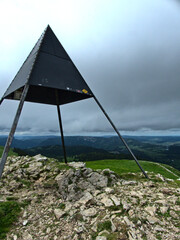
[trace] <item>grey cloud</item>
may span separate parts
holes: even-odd
[[[135,131],[141,129],[168,130],[173,129],[180,129],[179,112],[180,96],[179,92],[180,86],[180,9],[175,1],[149,1],[146,8],[140,10],[132,16],[125,17],[123,22],[119,16],[111,23],[110,27],[102,31],[102,36],[97,34],[93,36],[82,45],[78,52],[68,46],[69,50],[69,54],[91,88],[119,129],[126,131]],[[65,133],[84,132],[92,132],[111,131],[111,127],[92,99],[61,106]],[[22,116],[19,123],[18,131],[44,132],[50,132],[55,133],[59,131],[56,108],[51,106],[47,106],[40,104],[34,104],[26,103],[23,109]],[[6,129],[10,126],[17,107],[17,103],[8,102],[4,102],[0,108],[1,113],[0,127]],[[0,93],[2,96],[12,77],[12,73],[9,69],[9,72],[1,71],[0,80]],[[59,37],[59,32],[54,32]],[[96,25],[94,32],[97,33]]]

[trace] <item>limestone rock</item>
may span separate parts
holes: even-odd
[[[98,236],[97,235],[96,240],[106,240],[108,239],[104,236]]]
[[[92,172],[89,177],[88,180],[89,182],[95,186],[100,187],[107,187],[108,181],[107,177],[100,174],[96,172]]]
[[[81,211],[81,214],[86,217],[92,217],[96,215],[97,213],[97,212],[96,208],[91,208]]]
[[[84,204],[84,205],[88,203],[89,201],[93,199],[93,196],[88,192],[86,192],[82,195],[84,196],[78,201],[80,204]]]
[[[101,202],[107,207],[109,207],[114,206],[114,205],[111,199],[105,196],[105,197],[101,199]]]
[[[158,218],[151,216],[147,216],[147,219],[150,224],[154,224],[159,222]]]
[[[37,155],[33,157],[36,161],[41,161],[41,162],[49,160],[46,158],[48,157],[43,156],[40,154]]]
[[[120,199],[115,196],[116,195],[111,195],[111,198],[116,206],[119,206],[120,204]]]
[[[147,212],[152,216],[154,216],[156,211],[156,207],[154,206],[147,206],[145,209],[146,213]]]
[[[114,193],[114,189],[113,189],[109,187],[107,187],[106,189],[105,187],[105,192],[108,194]]]
[[[160,206],[160,210],[162,214],[164,214],[168,211],[169,207],[163,207],[165,206],[161,207]]]
[[[124,219],[125,222],[128,226],[133,227],[134,227],[134,224],[129,220],[127,216],[125,216]]]
[[[84,168],[85,167],[85,163],[83,162],[71,162],[67,164],[70,166],[76,168]]]
[[[60,219],[65,213],[63,210],[59,209],[54,209],[54,213],[57,219]]]
[[[24,232],[23,235],[23,240],[33,240],[32,235],[27,232]]]

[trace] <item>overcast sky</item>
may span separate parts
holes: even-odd
[[[0,0],[0,23],[1,28],[0,49],[0,98],[2,96],[29,53],[44,29],[49,24],[90,87],[105,109],[119,130],[124,134],[180,134],[180,4],[179,0],[70,0],[32,1],[10,0]],[[112,132],[112,128],[93,100],[89,99],[61,106],[65,134],[94,134]],[[57,114],[55,106],[31,103],[25,103],[17,130],[17,134],[55,134],[59,133]],[[18,105],[17,101],[5,100],[0,107],[0,133],[3,134],[9,131]]]

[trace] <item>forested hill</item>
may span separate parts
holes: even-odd
[[[112,158],[131,158],[119,138],[115,136],[107,137],[101,137],[79,136],[66,136],[65,140],[68,156],[74,156],[78,157],[82,160],[86,159],[90,160],[94,160]],[[168,164],[180,170],[180,137],[144,137],[124,136],[127,142],[134,152],[139,159],[147,160],[164,163]],[[38,136],[36,137],[15,137],[12,144],[12,148],[24,149],[22,150],[29,154],[38,153],[44,154],[50,157],[62,158],[63,156],[62,148],[57,147],[61,144],[61,140],[59,136]],[[0,145],[3,146],[6,140],[6,137],[0,137]]]

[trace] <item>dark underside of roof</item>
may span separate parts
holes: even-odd
[[[88,94],[82,93],[66,90],[57,89],[46,87],[40,86],[36,86],[30,85],[29,88],[28,93],[26,97],[25,101],[39,103],[54,105],[61,105],[81,100],[86,99],[93,97],[93,96]],[[19,97],[17,97],[16,94],[18,92],[22,93],[23,89],[22,87],[15,92],[12,93],[5,97],[5,99],[9,99],[18,100],[21,98]],[[56,93],[57,91],[58,95],[58,104],[57,102]]]

